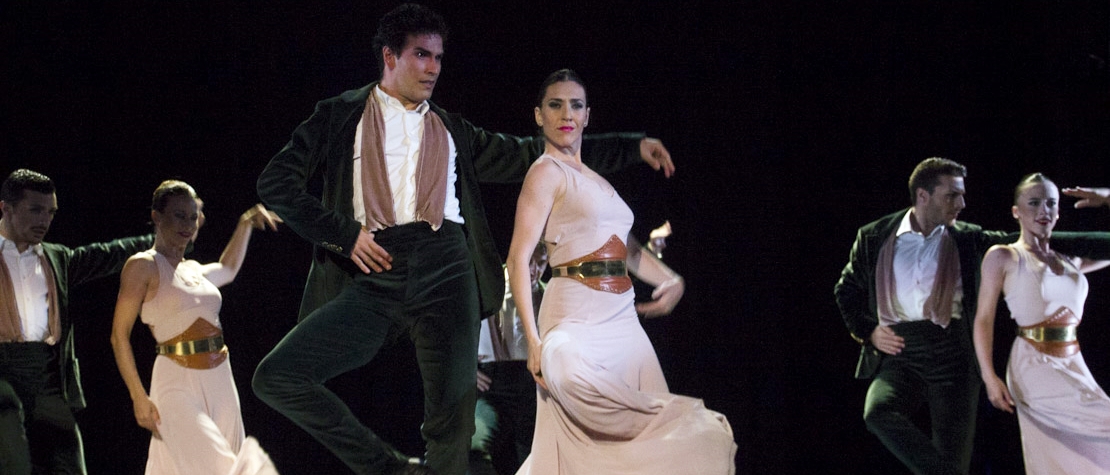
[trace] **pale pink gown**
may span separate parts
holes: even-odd
[[[1085,363],[1081,353],[1066,357],[1057,357],[1041,353],[1023,338],[1016,338],[1012,346],[1007,374],[1008,386],[1016,403],[1027,474],[1056,474],[1065,475],[1110,474],[1110,398],[1097,384]],[[1003,287],[1007,304],[1012,316],[1020,326],[1034,326],[1065,308],[1081,319],[1088,288],[1086,277],[1069,263],[1065,264],[1063,273],[1057,276],[1045,264],[1019,245],[1012,245],[1018,257],[1018,271],[1006,278]]]
[[[159,355],[154,364],[151,381],[150,396],[158,410],[161,421],[159,428],[161,439],[151,436],[146,469],[146,475],[277,475],[276,470],[269,457],[259,446],[256,440],[245,436],[237,390],[233,380],[229,358],[213,369],[190,369],[179,365],[169,358]],[[219,328],[218,314],[222,303],[220,291],[202,275],[200,266],[196,261],[184,260],[175,268],[161,255],[152,250],[145,252],[153,255],[159,271],[159,286],[153,299],[142,304],[141,320],[148,325],[156,341],[166,341],[182,333],[200,317]]]
[[[552,278],[547,287],[539,315],[539,328],[542,340],[542,370],[550,392],[539,389],[536,426],[531,454],[517,473],[528,475],[619,475],[624,474],[719,475],[734,474],[736,446],[730,426],[723,415],[706,409],[701,400],[670,393],[654,351],[636,315],[633,290],[618,294],[594,290],[571,278]],[[624,241],[634,220],[631,211],[606,181],[595,181],[553,157],[545,156],[536,161],[553,160],[566,174],[566,193],[556,197],[544,234],[553,266],[596,251],[614,234]]]

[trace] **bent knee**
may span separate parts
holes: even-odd
[[[280,365],[273,364],[270,359],[264,359],[256,368],[252,380],[252,390],[259,398],[265,401],[270,397],[282,394],[289,385],[289,378],[287,372],[282,369]]]
[[[900,425],[906,423],[905,418],[899,413],[890,408],[876,407],[866,407],[863,414],[863,418],[866,428],[873,433],[878,433],[883,432],[892,425]]]

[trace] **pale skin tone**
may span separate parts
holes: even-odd
[[[994,326],[997,303],[1007,277],[1018,271],[1018,256],[1012,246],[996,245],[991,248],[984,257],[981,267],[981,276],[977,310],[973,330],[973,338],[977,359],[988,398],[993,406],[1006,412],[1014,413],[1015,402],[1004,381],[994,370],[992,355],[994,339]],[[1059,200],[1060,190],[1051,182],[1025,184],[1010,212],[1021,226],[1021,237],[1013,246],[1020,246],[1028,250],[1039,260],[1045,263],[1052,272],[1063,273],[1065,264],[1073,266],[1081,272],[1086,273],[1106,267],[1110,262],[1069,257],[1055,253],[1050,247],[1051,233],[1059,217]],[[1079,198],[1076,208],[1110,206],[1110,188],[1091,188],[1081,187],[1062,190],[1065,195]]]
[[[513,235],[507,261],[510,288],[525,330],[528,346],[528,367],[537,383],[546,390],[547,386],[542,374],[540,359],[542,344],[533,312],[528,265],[533,250],[539,241],[556,197],[565,192],[565,176],[557,164],[546,161],[533,166],[526,177],[518,200]],[[535,120],[542,129],[545,141],[545,153],[577,170],[606,189],[612,188],[606,180],[583,164],[581,158],[582,130],[588,125],[589,117],[585,91],[577,82],[565,81],[549,85],[540,106],[535,108]],[[640,252],[640,246],[631,240],[626,264],[630,272],[657,289],[652,293],[653,301],[637,305],[637,311],[651,317],[669,314],[684,294],[684,284],[681,278],[649,252]]]
[[[400,53],[394,52],[387,46],[382,48],[383,68],[380,87],[388,95],[398,100],[408,110],[413,110],[430,98],[441,71],[444,49],[442,37],[437,34],[409,35]],[[392,258],[388,252],[374,241],[374,233],[364,228],[359,234],[349,257],[363,273],[390,271]],[[669,152],[658,139],[644,138],[640,143],[640,157],[655,170],[661,170],[668,179],[674,172],[675,168]]]
[[[143,303],[153,299],[159,286],[158,266],[151,255],[136,255],[127,261],[121,273],[120,288],[114,313],[111,340],[117,366],[131,396],[136,422],[159,439],[160,416],[157,408],[150,398],[139,377],[130,340],[131,333]],[[163,211],[152,211],[151,218],[156,227],[154,249],[165,257],[175,268],[184,261],[185,248],[198,232],[201,214],[194,198],[186,195],[172,196]],[[245,257],[251,234],[254,229],[275,229],[282,220],[258,203],[241,215],[234,231],[218,262],[201,265],[202,274],[217,287],[230,283],[236,276]]]
[[[915,199],[911,219],[911,226],[916,233],[929,234],[939,225],[952,225],[966,205],[964,196],[966,192],[963,177],[948,175],[940,175],[938,183],[931,192],[924,188],[916,188],[915,193]],[[869,338],[872,345],[881,352],[890,355],[897,355],[904,349],[905,343],[903,338],[895,333],[890,327],[879,325],[873,331]]]

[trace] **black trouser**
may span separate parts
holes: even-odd
[[[63,398],[58,370],[57,355],[58,347],[32,341],[31,343],[0,343],[0,473],[17,475],[36,474],[86,474],[80,433],[71,410]]]
[[[945,329],[929,321],[902,323],[890,328],[905,340],[905,347],[899,355],[885,355],[877,374],[868,391],[865,404],[864,417],[868,429],[878,437],[889,450],[916,474],[967,474],[970,464],[978,397],[981,383],[972,354],[968,324],[957,318]],[[930,417],[931,437],[914,425],[912,417],[923,404],[927,405]]]
[[[357,276],[338,296],[305,318],[265,357],[256,370],[253,386],[258,397],[306,430],[358,474],[377,474],[404,464],[405,457],[379,438],[353,415],[348,406],[323,384],[331,378],[369,363],[383,345],[406,333],[414,345],[423,382],[424,398],[424,422],[420,430],[427,445],[427,463],[441,475],[465,475],[474,418],[479,315],[476,279],[461,225],[445,221],[439,232],[422,223],[387,228],[375,234],[375,239],[393,258],[391,271]]]
[[[471,456],[471,475],[482,473],[513,474],[519,469],[525,458],[529,455],[534,434],[537,405],[536,383],[523,360],[499,362],[479,363],[479,370],[492,378],[489,389],[478,394],[480,409],[476,413],[478,427],[471,445],[476,454]]]

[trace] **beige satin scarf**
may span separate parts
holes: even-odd
[[[13,282],[7,266],[0,258],[0,313],[0,342],[25,342],[22,328],[22,324],[17,305]],[[45,277],[49,300],[48,321],[48,333],[45,342],[52,345],[60,339],[60,320],[58,312],[58,302],[56,285],[52,268],[44,255],[38,256]]]
[[[366,217],[365,226],[372,231],[396,225],[392,192],[382,144],[385,131],[380,106],[372,91],[362,115],[363,127],[361,139],[361,179]],[[447,185],[446,180],[449,157],[448,134],[445,126],[437,114],[430,110],[424,114],[423,135],[415,174],[416,186],[416,201],[415,220],[428,222],[436,231],[442,226]]]

